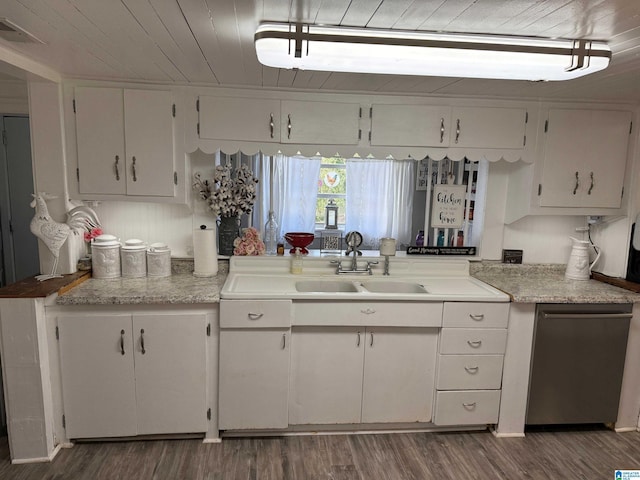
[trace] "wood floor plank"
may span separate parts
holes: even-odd
[[[227,438],[220,444],[205,444],[199,439],[87,443],[80,443],[69,449],[63,449],[51,463],[11,465],[6,437],[0,438],[0,480],[322,480],[388,480],[475,479],[480,480],[574,478],[593,480],[613,478],[615,469],[640,470],[640,432],[618,433],[600,427],[574,427],[552,429],[528,429],[525,438],[497,438],[488,432],[432,433],[406,433],[359,435],[317,435],[265,438]]]

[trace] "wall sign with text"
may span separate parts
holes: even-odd
[[[464,211],[465,205],[466,185],[438,184],[434,186],[432,207],[431,222],[431,227],[450,228],[462,228],[464,221]]]

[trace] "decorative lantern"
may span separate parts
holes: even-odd
[[[338,205],[334,201],[334,199],[330,199],[329,203],[325,206],[325,229],[338,229]]]

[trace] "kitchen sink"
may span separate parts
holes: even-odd
[[[420,284],[411,282],[387,281],[373,281],[369,282],[363,282],[361,286],[370,292],[377,293],[393,293],[416,294],[424,294],[428,293],[424,286]]]
[[[347,281],[321,280],[309,280],[305,281],[297,281],[295,285],[297,292],[358,292],[357,288],[353,282]]]

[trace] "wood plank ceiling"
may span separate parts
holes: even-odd
[[[0,44],[52,68],[65,77],[185,85],[232,86],[394,93],[610,100],[640,102],[640,0],[246,0],[1,0],[0,15],[34,35],[45,43],[16,43],[0,39]],[[323,24],[410,30],[485,33],[547,37],[584,38],[607,41],[614,52],[610,67],[602,72],[568,82],[534,82],[296,71],[263,67],[257,60],[253,43],[255,28],[262,21],[294,21]]]

